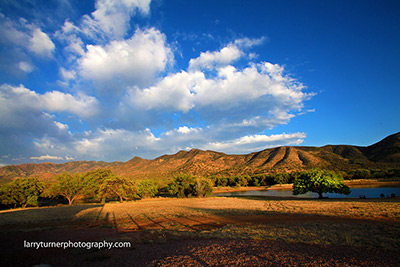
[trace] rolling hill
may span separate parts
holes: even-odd
[[[389,136],[375,144],[365,147],[346,145],[328,145],[321,147],[291,146],[278,147],[242,155],[231,155],[219,152],[194,149],[187,151],[180,151],[172,155],[164,155],[152,160],[135,157],[126,162],[117,162],[75,161],[59,164],[50,163],[32,164],[11,165],[0,168],[0,181],[5,182],[17,177],[35,176],[45,180],[63,172],[77,173],[90,171],[101,168],[111,169],[114,173],[136,179],[153,178],[168,178],[178,173],[188,173],[200,175],[228,175],[262,173],[266,173],[274,171],[294,171],[308,169],[316,167],[330,169],[344,170],[364,168],[368,169],[391,168],[400,168],[400,132]]]

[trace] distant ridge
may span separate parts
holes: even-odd
[[[180,151],[172,155],[164,155],[152,160],[143,159],[137,156],[126,162],[75,161],[59,164],[50,163],[32,164],[11,165],[0,168],[0,181],[8,181],[17,177],[24,177],[35,176],[45,180],[63,172],[79,173],[107,167],[117,174],[137,179],[154,178],[168,178],[178,173],[187,173],[201,175],[226,175],[249,174],[287,171],[288,172],[308,169],[316,167],[321,168],[342,170],[359,169],[400,168],[400,132],[387,137],[375,144],[365,147],[346,145],[328,145],[321,147],[291,146],[278,147],[242,155],[231,155],[219,152],[194,149],[187,151]]]

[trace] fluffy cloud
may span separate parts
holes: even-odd
[[[31,63],[24,61],[22,61],[18,63],[18,68],[23,71],[23,72],[28,73],[32,72],[34,69],[34,65],[33,67]]]
[[[43,94],[39,94],[34,91],[28,89],[21,85],[17,87],[5,84],[0,86],[0,100],[2,113],[0,116],[0,120],[7,120],[13,117],[13,114],[24,112],[40,112],[44,111],[49,112],[66,112],[74,114],[80,117],[86,118],[95,115],[98,110],[98,103],[95,97],[88,96],[82,93],[79,93],[75,96],[58,91],[50,91]]]
[[[149,129],[134,131],[130,131],[123,129],[117,129],[106,128],[98,129],[93,132],[87,132],[83,134],[74,134],[68,141],[63,141],[57,138],[46,137],[35,141],[35,148],[36,153],[57,155],[57,157],[72,158],[79,160],[117,160],[122,158],[127,159],[139,154],[146,157],[152,157],[155,153],[159,153],[158,144],[160,139],[155,137]]]
[[[271,135],[251,135],[245,136],[232,140],[228,140],[221,142],[211,142],[202,146],[203,149],[207,149],[219,151],[223,151],[229,153],[248,153],[252,152],[257,151],[271,147],[291,145],[297,145],[301,144],[306,136],[304,133],[299,133],[287,134],[283,134]]]
[[[242,53],[239,48],[234,45],[229,45],[218,51],[212,52],[206,51],[208,52],[202,52],[198,58],[191,59],[189,63],[189,70],[209,69],[213,68],[217,66],[222,66],[227,65],[233,62],[241,57]]]
[[[33,35],[30,41],[29,45],[29,49],[37,55],[45,57],[51,57],[53,52],[55,48],[54,44],[47,34],[43,32],[38,28],[37,28],[33,31]]]
[[[168,63],[173,60],[173,55],[170,48],[166,44],[164,34],[153,28],[145,30],[137,29],[130,39],[118,41],[113,41],[105,46],[95,45],[88,45],[86,52],[79,61],[79,67],[80,75],[85,78],[97,81],[105,81],[115,79],[121,80],[131,84],[146,84],[152,80],[156,74],[164,70]]]
[[[197,59],[192,59],[188,71],[182,71],[178,73],[170,74],[153,86],[146,88],[132,87],[128,92],[126,97],[133,107],[150,110],[166,110],[170,112],[177,112],[188,113],[192,111],[199,115],[201,120],[207,123],[214,123],[229,122],[233,125],[239,126],[240,123],[255,124],[263,123],[270,128],[287,121],[294,116],[292,111],[301,111],[304,102],[312,95],[303,92],[304,86],[295,80],[284,74],[284,68],[280,65],[267,62],[257,63],[250,63],[248,67],[240,69],[228,64],[235,58],[234,53],[229,53],[230,56],[222,57],[224,49],[231,49],[230,45],[217,52],[202,54]],[[209,75],[200,69],[206,66],[212,66],[214,75]],[[245,54],[242,50],[236,55]]]
[[[57,113],[73,114],[80,118],[88,118],[98,113],[98,102],[96,98],[79,93],[75,96],[58,91],[52,91],[41,94],[26,88],[22,85],[18,86],[13,86],[5,84],[0,86],[0,137],[2,141],[0,144],[0,151],[10,154],[14,157],[18,156],[18,153],[25,155],[34,154],[28,157],[35,160],[54,160],[57,158],[47,158],[35,155],[50,155],[64,159],[68,152],[67,150],[59,149],[53,144],[64,144],[66,148],[75,138],[69,130],[69,126],[57,120]]]
[[[0,144],[0,151],[13,154],[13,156],[20,151],[25,155],[30,153],[34,153],[35,142],[42,139],[47,140],[55,139],[59,142],[69,142],[73,139],[67,124],[57,121],[56,113],[61,112],[68,114],[75,114],[81,118],[95,114],[97,109],[97,102],[95,98],[84,95],[74,96],[56,91],[39,94],[22,86],[16,87],[9,85],[2,85],[0,88],[0,137],[2,141]],[[52,150],[45,152],[54,155]]]
[[[77,56],[81,56],[85,53],[84,48],[84,44],[80,36],[79,36],[81,33],[81,29],[73,24],[73,23],[67,20],[66,20],[60,30],[56,31],[55,36],[58,40],[59,40],[65,43],[64,49],[69,55],[69,57],[67,61],[71,62],[76,60]]]
[[[27,41],[28,39],[29,41],[30,37],[26,32],[25,21],[21,20],[18,22],[11,21],[8,17],[7,18],[4,14],[0,13],[0,33],[2,37],[0,40],[1,43],[5,44],[9,43],[21,45],[27,45]]]
[[[154,137],[150,130],[146,129],[141,131],[130,131],[123,129],[99,129],[95,132],[85,137],[76,140],[73,144],[73,148],[76,154],[81,158],[91,158],[94,154],[96,158],[104,159],[113,158],[121,158],[121,156],[128,159],[140,151],[151,150],[157,146],[158,138]],[[149,157],[149,154],[145,155]]]
[[[0,12],[0,44],[2,48],[0,52],[0,56],[2,59],[0,63],[0,70],[4,71],[9,74],[19,77],[22,74],[27,74],[32,72],[37,69],[34,64],[34,60],[40,60],[44,58],[51,58],[55,49],[55,45],[47,34],[43,32],[40,28],[33,24],[28,23],[25,19],[12,20]],[[30,57],[33,55],[38,57]]]
[[[236,139],[226,140],[219,142],[213,142],[212,133],[197,127],[193,128],[182,126],[175,129],[162,133],[159,137],[155,137],[150,129],[138,131],[130,131],[123,129],[99,129],[95,132],[81,138],[77,138],[66,146],[65,144],[53,140],[53,144],[49,145],[49,139],[42,140],[43,143],[37,143],[37,147],[41,146],[40,153],[49,153],[59,151],[60,156],[68,153],[73,154],[75,158],[82,159],[99,159],[106,160],[110,158],[115,159],[123,157],[127,160],[136,155],[147,158],[154,158],[162,154],[169,153],[175,153],[180,150],[194,148],[209,150],[221,151],[227,153],[248,153],[265,149],[271,147],[289,145],[300,145],[307,136],[303,133],[269,135],[253,135],[243,136]]]
[[[51,153],[57,155],[58,158],[67,157],[62,155],[72,155],[76,159],[115,160],[121,158],[129,159],[136,155],[147,158],[154,158],[162,154],[169,153],[175,153],[180,150],[194,148],[209,150],[221,151],[227,153],[248,153],[264,149],[271,147],[289,145],[300,145],[307,136],[303,133],[269,135],[249,135],[234,139],[226,140],[218,142],[213,141],[212,130],[190,127],[182,126],[175,129],[162,133],[159,137],[155,137],[151,130],[147,129],[136,131],[130,131],[123,129],[114,129],[108,128],[102,129],[98,129],[94,132],[89,132],[82,136],[76,136],[67,144],[53,138],[44,138],[35,143],[35,147],[39,153],[47,154]]]
[[[36,157],[30,157],[30,159],[37,160],[64,160],[64,158],[57,156],[51,156],[47,154],[48,155],[44,155]]]
[[[246,56],[245,50],[252,47],[260,45],[264,41],[264,37],[256,39],[245,38],[238,39],[224,47],[220,51],[216,51],[210,52],[211,51],[202,52],[199,57],[190,60],[188,69],[190,72],[199,70],[203,70],[212,69],[229,65],[237,60],[241,57]],[[254,57],[251,53],[247,57]]]
[[[248,66],[241,68],[234,67],[234,62],[242,58],[249,58],[245,49],[260,43],[262,39],[254,40],[245,38],[234,41],[218,51],[201,53],[199,57],[190,60],[188,70],[170,74],[159,81],[155,85],[145,88],[135,86],[130,88],[122,101],[125,112],[129,112],[129,105],[132,111],[139,110],[158,117],[160,123],[167,113],[183,125],[161,133],[157,145],[162,151],[183,149],[187,147],[194,147],[236,153],[250,152],[277,145],[300,144],[305,137],[305,133],[285,134],[268,136],[260,133],[273,128],[279,125],[288,123],[294,116],[302,114],[303,105],[313,94],[304,92],[304,85],[284,73],[284,68],[280,65],[267,62],[253,63],[249,62]],[[162,126],[168,129],[166,122]],[[149,119],[149,124],[155,119]],[[205,127],[198,127],[199,123]],[[195,126],[184,125],[187,123]]]
[[[26,48],[30,51],[39,56],[46,57],[51,57],[54,50],[55,46],[49,36],[45,33],[38,27],[32,24],[29,24],[26,20],[22,19],[18,21],[13,21],[8,18],[4,14],[0,13],[0,33],[2,37],[2,42],[6,45],[10,45]]]
[[[130,17],[137,11],[145,15],[149,13],[150,7],[150,0],[124,0],[120,1],[108,0],[98,0],[96,3],[96,10],[89,17],[88,15],[84,16],[83,30],[87,36],[94,37],[96,35],[102,38],[121,39],[124,37],[129,28]]]
[[[66,81],[75,79],[76,77],[76,72],[73,70],[67,70],[64,68],[60,68],[60,74],[62,78]]]
[[[304,92],[304,85],[285,74],[283,66],[266,62],[255,62],[257,55],[248,51],[263,42],[265,38],[254,39],[244,38],[235,40],[216,51],[203,51],[197,58],[188,59],[186,70],[174,65],[174,45],[169,44],[165,34],[155,28],[136,26],[136,30],[131,29],[133,15],[148,15],[150,11],[150,0],[98,0],[95,5],[96,11],[72,22],[67,18],[54,34],[46,34],[41,28],[22,19],[13,21],[0,13],[0,43],[12,52],[13,68],[25,76],[34,71],[39,71],[44,59],[53,57],[62,63],[59,67],[57,84],[68,91],[53,90],[40,93],[24,87],[5,84],[0,86],[0,149],[6,155],[8,162],[13,158],[36,161],[49,160],[127,160],[135,155],[150,158],[188,148],[210,149],[230,153],[245,153],[277,145],[300,144],[305,137],[305,133],[267,135],[265,131],[286,123],[294,117],[302,114],[303,104],[311,95]],[[57,41],[57,50],[50,37]]]

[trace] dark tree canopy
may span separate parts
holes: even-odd
[[[64,197],[68,200],[69,205],[72,205],[73,203],[78,197],[83,195],[84,193],[85,186],[83,177],[79,174],[72,175],[72,174],[66,172],[56,177],[56,183],[52,185],[51,191],[52,195],[60,195]]]
[[[174,178],[168,186],[168,189],[171,194],[180,198],[194,196],[203,197],[211,193],[213,189],[212,185],[212,181],[208,179],[200,177],[196,177],[192,175],[188,174],[181,174],[174,177]]]
[[[322,193],[336,193],[349,195],[351,191],[349,187],[343,183],[343,178],[339,175],[332,171],[315,169],[308,172],[303,172],[299,174],[293,185],[293,195],[304,194],[310,192],[318,193],[320,199],[323,197]]]
[[[132,199],[137,198],[137,188],[134,182],[124,177],[118,176],[112,173],[106,177],[101,184],[99,189],[99,193],[102,198],[107,197],[113,198],[117,197],[122,204],[124,199]]]
[[[101,200],[101,202],[105,202],[105,194],[103,194],[100,190],[101,185],[110,177],[114,176],[114,175],[111,170],[107,169],[96,169],[98,170],[88,172],[83,175],[84,185],[84,193],[86,197],[95,199],[97,200]]]
[[[30,177],[26,178],[20,178],[16,179],[10,183],[2,185],[0,188],[0,200],[2,204],[15,207],[20,206],[24,208],[27,206],[37,206],[39,197],[42,193],[44,189],[44,186],[37,178]]]

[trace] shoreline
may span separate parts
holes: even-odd
[[[363,187],[382,187],[386,186],[391,187],[400,187],[400,180],[388,180],[366,179],[360,179],[358,180],[345,180],[344,183],[348,186],[352,188]],[[270,186],[263,186],[255,187],[257,186],[241,187],[214,187],[213,193],[227,193],[232,192],[255,191],[261,191],[281,189],[292,189],[293,184],[278,184]]]

